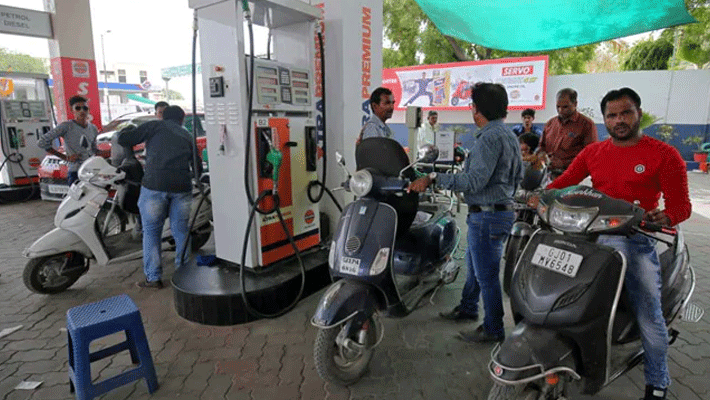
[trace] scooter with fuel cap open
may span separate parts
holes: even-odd
[[[437,288],[454,281],[459,271],[459,266],[452,256],[458,245],[460,233],[452,214],[453,199],[449,197],[447,206],[444,201],[432,200],[421,202],[418,193],[407,193],[408,184],[416,176],[404,150],[398,142],[387,138],[371,138],[361,141],[356,150],[357,172],[343,185],[358,198],[345,207],[341,215],[330,250],[329,259],[330,274],[335,281],[324,293],[312,318],[312,324],[319,329],[314,346],[314,360],[317,371],[324,380],[340,385],[352,384],[363,376],[376,348],[385,333],[379,319],[380,315],[397,318],[403,317],[415,310],[422,299]],[[438,149],[427,144],[420,152],[419,162],[432,163],[438,156]]]

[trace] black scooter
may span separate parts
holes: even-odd
[[[630,310],[624,288],[624,279],[627,266],[624,256],[614,249],[596,243],[599,235],[628,235],[651,232],[672,235],[673,241],[664,241],[659,237],[658,247],[662,270],[662,305],[671,343],[677,338],[679,332],[672,328],[677,318],[697,322],[704,311],[689,302],[696,281],[682,232],[643,221],[644,209],[623,200],[613,199],[590,187],[575,186],[562,190],[544,192],[537,207],[539,217],[552,227],[553,231],[536,230],[523,251],[512,280],[511,293],[511,306],[516,327],[500,346],[494,349],[489,367],[494,382],[488,400],[533,399],[564,399],[575,393],[594,394],[643,361],[643,351],[635,318]]]
[[[311,323],[319,329],[314,346],[314,359],[316,368],[322,379],[340,385],[350,385],[362,377],[384,332],[377,316],[403,317],[415,310],[421,299],[441,285],[454,282],[460,266],[450,257],[458,245],[459,233],[451,211],[453,203],[451,197],[447,208],[435,201],[429,204],[420,203],[418,193],[405,193],[409,183],[415,176],[403,148],[395,140],[384,138],[370,138],[362,141],[356,149],[357,172],[350,178],[346,188],[358,197],[344,208],[330,250],[329,260],[330,272],[335,282],[326,290],[317,307]],[[437,157],[439,151],[429,144],[417,162],[432,163]]]
[[[525,171],[524,176],[514,196],[514,206],[516,213],[516,219],[512,227],[504,249],[504,254],[503,281],[502,288],[506,295],[510,295],[510,289],[512,277],[518,260],[529,239],[535,230],[540,227],[539,220],[535,208],[527,204],[529,198],[534,194],[534,190],[540,188],[547,171],[545,167],[539,169],[529,166]]]

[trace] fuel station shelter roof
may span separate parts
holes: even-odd
[[[475,0],[415,0],[442,33],[465,41],[491,48],[510,51],[544,51],[583,45],[668,27],[696,22],[687,10],[683,0]]]

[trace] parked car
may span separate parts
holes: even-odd
[[[41,198],[45,200],[60,201],[69,190],[67,183],[68,167],[66,162],[58,157],[48,154],[42,161],[38,171]],[[97,146],[100,156],[106,158],[110,157],[111,139],[117,131],[117,127],[126,122],[130,122],[138,126],[146,122],[157,119],[154,114],[146,113],[132,113],[118,117],[105,126],[101,133],[97,137]],[[206,144],[204,125],[204,114],[197,114],[197,141],[198,153],[202,157]],[[193,114],[189,113],[185,117],[183,125],[188,131],[192,132]],[[143,156],[144,144],[140,144],[134,147],[138,160],[143,162]]]

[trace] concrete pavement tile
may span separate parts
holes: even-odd
[[[300,385],[304,379],[303,374],[304,365],[302,357],[284,357],[281,361],[282,367],[278,373],[279,385]]]
[[[237,359],[241,358],[239,349],[210,349],[208,350],[199,350],[199,355],[196,363],[215,362],[225,360]]]
[[[670,395],[672,395],[668,397],[674,396],[678,399],[683,400],[707,400],[707,398],[700,397],[697,393],[690,388],[680,383],[672,383],[669,389]]]
[[[135,381],[125,385],[119,387],[112,390],[97,398],[101,400],[121,400],[132,399],[137,392],[143,393],[142,392],[148,393],[147,386],[144,382],[139,381]]]
[[[67,371],[60,371],[56,372],[49,372],[42,374],[33,374],[24,379],[27,381],[40,381],[44,382],[43,385],[50,386],[66,384],[68,385],[69,380],[69,376]]]
[[[267,387],[259,387],[252,389],[251,395],[253,399],[294,400],[295,399],[300,399],[299,385],[277,385],[279,386]]]
[[[326,396],[325,399],[330,400],[349,400],[351,393],[349,388],[340,386],[327,382],[325,385]]]
[[[231,333],[226,336],[225,341],[225,347],[232,348],[236,348],[240,349],[244,346],[247,336],[250,334],[250,330],[247,328],[238,326],[232,328]]]
[[[18,375],[29,374],[41,374],[49,372],[61,371],[64,365],[64,360],[41,360],[43,361],[26,362],[22,362],[16,374]]]
[[[198,364],[193,367],[192,373],[186,378],[184,385],[184,390],[189,391],[193,393],[202,393],[207,386],[209,378],[213,375],[214,371],[214,367],[209,364]]]
[[[31,391],[19,390],[12,390],[11,392],[7,393],[7,394],[4,399],[5,400],[26,400],[31,399],[33,394]]]
[[[247,387],[234,383],[229,389],[226,394],[225,399],[230,400],[253,400],[251,396],[251,388]]]
[[[250,334],[246,337],[244,346],[241,353],[243,358],[257,358],[261,357],[263,353],[263,349],[267,342],[267,336],[262,334],[256,334],[252,330]]]
[[[258,370],[259,366],[258,359],[235,359],[231,360],[226,360],[218,361],[215,366],[215,373],[223,375],[248,376],[252,376],[258,374]]]
[[[300,399],[323,399],[326,397],[325,388],[325,383],[318,377],[318,381],[305,379],[303,383],[299,389],[301,393]]]
[[[263,349],[263,353],[259,360],[259,369],[260,373],[271,371],[275,371],[278,373],[282,366],[281,361],[283,357],[285,350],[285,346],[277,342],[272,342],[268,341],[265,345]]]
[[[31,339],[27,340],[8,341],[2,351],[24,351],[43,348],[47,343],[47,341],[42,339]]]
[[[214,374],[208,379],[208,383],[206,389],[202,393],[200,399],[205,400],[221,399],[225,398],[226,394],[232,385],[232,377],[228,375],[222,375]]]
[[[167,343],[166,343],[162,351],[161,351],[156,355],[153,351],[154,362],[171,362],[180,358],[184,348],[186,340],[171,340]]]

